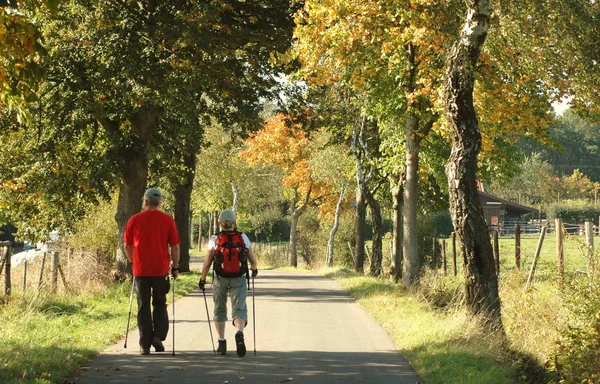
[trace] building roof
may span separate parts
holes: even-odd
[[[490,202],[490,201],[500,203],[497,205],[504,205],[506,208],[519,215],[524,214],[537,212],[537,209],[530,207],[522,205],[499,198],[488,193],[478,190],[480,201],[482,197],[485,198],[485,201]]]

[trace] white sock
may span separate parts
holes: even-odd
[[[222,341],[226,341],[226,339],[224,338],[220,338],[217,340]]]

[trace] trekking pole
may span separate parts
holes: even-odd
[[[253,330],[254,350],[254,356],[256,356],[256,324],[255,307],[255,303],[254,284],[254,277],[252,277],[252,295],[253,315]]]
[[[131,290],[129,307],[129,311],[127,325],[126,334],[124,343],[124,347],[126,350],[127,346],[127,342],[129,329],[132,307],[133,295],[135,283],[135,276],[133,276]]]
[[[211,324],[210,319],[209,311],[208,307],[207,302],[205,291],[206,290],[202,289],[207,315],[209,329],[213,351],[213,352],[216,357],[216,352],[214,344],[214,340],[213,337]]]
[[[173,280],[172,301],[173,308],[172,309],[172,320],[173,324],[172,328],[172,336],[173,340],[172,345],[172,356],[175,356],[175,283],[176,279],[174,277]]]

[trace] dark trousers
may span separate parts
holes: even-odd
[[[135,276],[135,282],[137,295],[138,307],[137,319],[140,338],[139,345],[143,348],[150,348],[153,338],[156,337],[162,340],[166,339],[169,328],[169,321],[167,311],[166,298],[170,288],[170,284],[169,275],[157,277],[153,276]]]

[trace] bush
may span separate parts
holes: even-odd
[[[554,361],[554,368],[561,382],[572,383],[581,383],[596,384],[600,383],[600,274],[596,273],[590,277],[586,277],[574,280],[567,284],[564,291],[565,306],[569,312],[570,318],[568,327],[564,330],[558,343]]]
[[[66,243],[68,247],[73,249],[77,252],[92,255],[96,258],[97,263],[101,265],[112,266],[114,260],[119,239],[119,232],[114,217],[116,210],[117,199],[113,199],[113,201],[100,203],[91,210],[86,217],[85,217],[76,224],[74,232],[66,238]]]
[[[586,200],[566,200],[561,202],[550,205],[547,210],[547,217],[549,221],[551,221],[557,218],[561,218],[566,223],[577,224],[581,224],[587,221],[595,221],[600,215],[600,208],[594,206]]]

